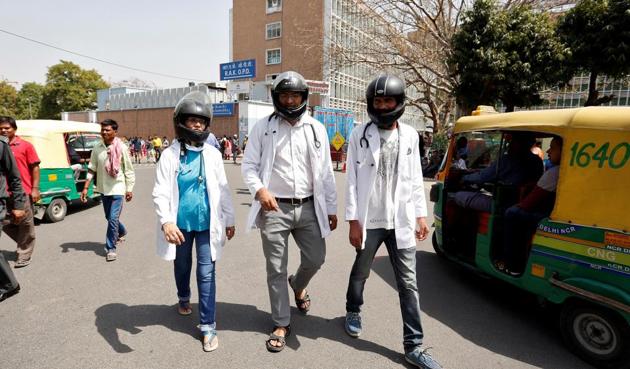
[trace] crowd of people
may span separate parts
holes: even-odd
[[[135,136],[128,139],[124,137],[120,139],[127,145],[133,163],[157,163],[160,157],[161,152],[170,146],[170,143],[166,136],[161,137],[157,136],[149,136],[146,138]]]

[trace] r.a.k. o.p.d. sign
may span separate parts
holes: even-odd
[[[250,78],[254,78],[256,75],[256,64],[255,59],[251,59],[247,60],[243,60],[220,64],[220,80],[230,80]]]

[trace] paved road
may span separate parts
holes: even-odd
[[[155,218],[150,197],[154,170],[153,166],[138,166],[137,171],[138,182],[133,201],[125,205],[122,219],[130,231],[127,242],[119,250],[119,261],[105,263],[103,249],[105,223],[101,205],[73,210],[61,224],[40,224],[37,228],[38,239],[33,264],[15,271],[24,291],[0,304],[0,368],[390,368],[406,367],[402,359],[402,326],[394,280],[384,246],[379,252],[365,290],[364,333],[360,339],[350,339],[343,330],[345,290],[354,252],[347,242],[347,226],[344,222],[328,240],[327,262],[309,287],[314,304],[308,316],[302,316],[293,308],[293,335],[283,353],[273,354],[266,352],[264,342],[271,327],[263,256],[258,232],[244,233],[244,226],[250,198],[240,178],[240,167],[227,162],[226,168],[233,192],[237,218],[237,235],[227,246],[217,269],[219,349],[212,353],[203,353],[197,335],[197,303],[193,304],[194,317],[182,317],[176,314],[176,296],[171,264],[158,259],[154,254]],[[555,329],[555,320],[549,312],[537,308],[531,296],[463,272],[439,259],[427,241],[418,246],[418,270],[426,345],[445,368],[534,368],[575,369],[588,367],[564,348]],[[343,216],[344,174],[336,173],[340,210]],[[4,234],[0,240],[0,248],[10,258],[14,245]],[[289,257],[291,271],[297,267],[299,254],[294,244]]]

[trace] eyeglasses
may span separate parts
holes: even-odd
[[[185,122],[187,124],[193,125],[197,124],[204,125],[206,124],[206,120],[201,118],[193,117],[188,117]]]

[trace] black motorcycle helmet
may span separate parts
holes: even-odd
[[[185,95],[176,105],[173,118],[175,131],[177,137],[180,142],[196,145],[201,144],[208,138],[210,132],[209,127],[212,120],[212,112],[209,99],[206,95],[198,91],[194,91]],[[204,130],[200,132],[190,129],[185,126],[185,122],[188,117],[197,117],[203,119],[205,122]]]
[[[380,128],[388,129],[403,115],[405,108],[405,84],[401,79],[393,75],[385,74],[381,74],[369,84],[366,91],[367,109],[370,119]],[[392,110],[386,112],[375,109],[373,104],[375,97],[392,97],[396,99],[397,103],[396,107]]]
[[[287,71],[278,75],[274,81],[272,89],[272,99],[275,110],[275,114],[287,120],[293,121],[301,118],[306,111],[309,91],[307,83],[303,76],[296,72],[292,71]],[[292,108],[284,107],[279,101],[279,95],[283,92],[298,92],[302,94],[302,102],[298,107]]]

